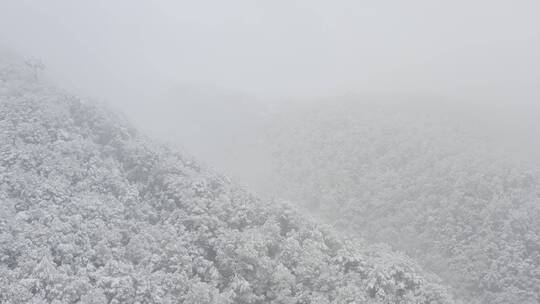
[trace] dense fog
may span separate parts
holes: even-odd
[[[322,99],[332,102],[333,98],[345,96],[364,101],[375,98],[377,103],[419,101],[431,104],[439,102],[481,105],[472,109],[480,117],[514,112],[508,117],[497,118],[494,124],[514,125],[520,137],[532,138],[535,134],[521,135],[530,131],[538,108],[540,69],[540,28],[536,13],[540,8],[537,1],[455,1],[444,3],[429,1],[250,1],[151,1],[103,1],[79,2],[55,0],[45,2],[4,0],[0,5],[0,43],[23,56],[40,58],[47,67],[46,74],[59,83],[81,94],[112,103],[146,128],[173,141],[194,132],[190,119],[201,118],[198,128],[210,128],[187,149],[216,151],[206,145],[223,135],[212,136],[214,125],[207,120],[251,120],[246,111],[267,112],[278,106],[300,101],[309,102]]]
[[[286,290],[268,296],[263,282],[286,280],[282,277],[251,276],[223,262],[218,245],[203,257],[217,268],[210,279],[187,274],[186,293],[170,293],[168,298],[187,303],[342,303],[380,303],[425,303],[454,303],[538,303],[540,299],[540,113],[540,1],[351,1],[347,0],[235,1],[136,1],[0,0],[0,115],[3,141],[0,196],[6,205],[0,216],[16,218],[18,202],[34,200],[12,176],[30,174],[34,182],[44,177],[13,160],[36,148],[17,144],[18,140],[57,156],[67,152],[80,172],[89,160],[69,148],[46,144],[50,138],[81,138],[76,147],[127,155],[101,156],[98,166],[115,180],[114,187],[100,185],[87,191],[114,196],[113,203],[126,204],[119,192],[138,189],[133,208],[158,210],[152,219],[134,214],[131,226],[174,223],[156,203],[165,197],[152,187],[173,191],[152,166],[166,167],[173,152],[158,150],[154,141],[164,143],[205,169],[194,169],[182,161],[171,166],[193,180],[193,189],[178,181],[177,191],[193,190],[192,205],[205,200],[222,203],[214,191],[240,198],[246,207],[209,207],[211,215],[252,211],[267,220],[248,227],[257,237],[285,241],[287,233],[273,235],[270,219],[283,217],[293,208],[290,225],[299,220],[298,231],[310,230],[311,225],[328,225],[340,238],[351,237],[364,256],[354,256],[385,275],[397,264],[404,271],[396,281],[375,288],[370,278],[380,273],[355,270],[362,279],[350,279],[349,267],[332,269],[336,253],[330,249],[314,253],[301,246],[295,249],[299,261],[307,261],[315,254],[322,258],[313,263],[331,268],[299,283],[301,271],[287,264],[285,256],[269,254],[271,260],[288,269],[287,280],[298,279]],[[0,231],[0,283],[24,277],[14,260],[15,233],[8,230],[22,223],[7,221]],[[123,298],[108,290],[76,296],[57,296],[61,303],[139,302],[161,302],[165,298],[140,298],[136,292]],[[223,235],[236,235],[238,244],[249,244],[255,237],[218,216]],[[93,206],[74,182],[64,190],[42,190],[63,194]],[[25,304],[33,296],[12,296],[19,287],[8,286],[0,302]],[[150,250],[135,258],[112,254],[114,261],[130,261],[138,269]],[[336,289],[318,286],[323,272],[336,277]],[[197,292],[200,282],[212,286],[207,299],[196,302]],[[62,135],[29,140],[27,129]],[[274,207],[266,211],[242,191],[249,191]],[[107,220],[121,230],[117,211],[105,208]],[[198,234],[184,244],[208,250]],[[133,173],[150,162],[159,158],[141,177]],[[251,287],[240,287],[226,280],[238,277]],[[71,176],[69,170],[53,162],[62,176]],[[91,184],[103,173],[79,178]],[[402,283],[402,276],[412,275],[415,283]],[[47,290],[44,301],[52,304],[54,296]],[[72,98],[84,100],[85,106],[73,105]],[[348,289],[365,284],[367,292]],[[197,186],[212,194],[198,196]],[[129,128],[137,129],[144,135],[131,135]],[[168,200],[185,202],[181,194]],[[55,124],[69,115],[68,123]],[[102,132],[114,134],[105,141]],[[140,156],[147,149],[152,157]]]

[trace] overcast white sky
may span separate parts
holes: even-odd
[[[540,36],[539,1],[514,0],[396,1],[352,1],[290,0],[172,1],[103,0],[85,1],[61,0],[0,0],[0,42],[24,54],[41,57],[49,69],[79,86],[108,93],[144,86],[159,87],[168,82],[211,85],[241,91],[264,98],[276,96],[318,96],[348,91],[357,92],[368,89],[434,93],[461,97],[537,99],[540,95]]]

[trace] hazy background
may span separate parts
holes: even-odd
[[[536,122],[540,109],[537,104],[540,96],[540,1],[512,1],[327,1],[313,0],[169,1],[97,0],[93,1],[53,0],[46,1],[0,0],[0,44],[22,55],[40,58],[47,67],[47,75],[62,86],[84,95],[107,101],[124,112],[150,133],[179,143],[194,154],[216,165],[238,166],[230,158],[240,149],[246,149],[247,137],[258,137],[253,131],[273,113],[294,102],[320,100],[332,101],[334,96],[361,100],[372,99],[378,101],[461,104],[465,108],[455,113],[464,113],[491,133],[516,143],[520,149],[534,156],[538,152],[540,132]],[[237,157],[238,163],[247,163],[246,155]]]

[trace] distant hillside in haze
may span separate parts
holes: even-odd
[[[481,108],[436,104],[430,108],[422,104],[415,108],[413,104],[374,104],[337,101],[331,104],[305,107],[276,119],[267,136],[266,147],[272,157],[277,173],[271,185],[276,188],[270,192],[301,202],[305,208],[342,230],[347,231],[373,242],[385,242],[413,257],[426,268],[440,276],[470,303],[499,304],[540,302],[540,176],[537,165],[538,155],[527,161],[522,158],[524,146],[500,145],[496,142],[505,130],[495,128],[489,133],[486,128],[506,126],[508,114],[489,118],[490,112]]]

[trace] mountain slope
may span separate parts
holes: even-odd
[[[330,106],[302,110],[277,120],[269,133],[267,145],[272,152],[278,173],[274,183],[280,194],[302,202],[305,207],[336,226],[360,236],[372,242],[385,242],[413,257],[427,269],[439,275],[469,301],[485,303],[540,303],[540,176],[533,166],[504,155],[494,150],[491,142],[473,131],[465,120],[459,121],[450,109],[428,109],[358,104],[337,101]],[[483,123],[470,119],[471,124]]]
[[[224,178],[205,169],[168,148],[151,142],[114,114],[39,82],[33,65],[10,64],[0,69],[0,246],[0,302],[5,303],[451,303],[449,296],[433,277],[426,278],[412,261],[379,248],[366,248],[360,243],[338,237],[331,231],[303,217],[286,205],[275,202],[261,201]]]

